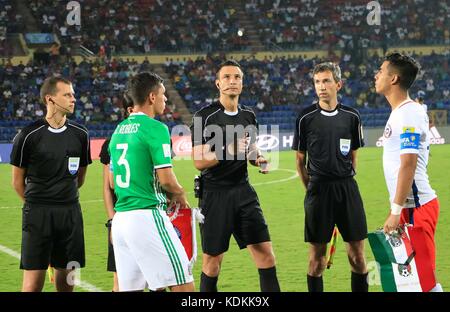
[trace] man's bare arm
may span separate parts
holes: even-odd
[[[357,168],[357,160],[358,162],[357,155],[357,150],[352,150],[351,154],[352,160],[352,165],[355,172],[356,172]]]
[[[202,170],[216,166],[219,162],[216,157],[216,153],[211,151],[210,145],[206,144],[202,145],[198,145],[193,147],[191,156],[194,162],[195,169]]]
[[[25,185],[25,178],[26,168],[22,168],[14,166],[12,166],[12,185],[16,192],[22,200],[23,201],[25,201],[24,197]]]
[[[178,202],[183,207],[190,207],[188,202],[186,196],[185,192],[183,188],[178,182],[176,177],[171,167],[166,168],[161,168],[156,170],[159,182],[161,186],[168,194],[170,200]]]
[[[306,167],[306,152],[301,151],[297,151],[296,156],[296,161],[297,171],[305,187],[306,190],[310,179]]]
[[[82,188],[81,187],[84,183],[86,175],[87,170],[87,166],[85,167],[80,167],[78,171],[78,188]]]
[[[110,174],[109,165],[103,165],[103,192],[104,206],[109,219],[112,219],[114,215],[114,208],[113,195],[113,191],[110,186]]]

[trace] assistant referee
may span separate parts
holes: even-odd
[[[24,201],[22,223],[22,243],[20,268],[24,270],[22,291],[41,291],[45,282],[46,270],[50,264],[55,270],[55,285],[57,291],[73,291],[74,284],[67,278],[73,268],[85,267],[85,255],[82,213],[80,208],[78,188],[83,185],[88,164],[92,163],[89,144],[89,135],[86,128],[67,119],[66,115],[74,112],[75,96],[71,82],[61,77],[50,77],[45,80],[41,88],[41,99],[46,106],[47,112],[45,119],[39,120],[26,127],[15,137],[11,154],[12,176],[12,183],[19,197]]]
[[[305,241],[310,243],[309,258],[309,268],[307,278],[309,292],[323,292],[323,285],[322,274],[326,266],[326,256],[327,244],[331,239],[334,227],[337,226],[346,244],[348,256],[351,268],[351,287],[352,291],[368,292],[366,263],[364,253],[364,240],[367,235],[366,219],[362,201],[355,178],[357,149],[364,146],[361,122],[359,114],[356,110],[337,103],[337,93],[342,88],[341,71],[338,65],[329,62],[316,65],[313,71],[313,77],[315,90],[319,99],[318,103],[305,108],[297,118],[294,138],[293,149],[297,151],[297,170],[306,189],[306,195],[304,200],[305,218]]]

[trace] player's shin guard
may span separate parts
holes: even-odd
[[[309,275],[307,275],[307,279],[308,289],[309,292],[323,292],[323,281],[322,276],[318,277],[314,277]]]
[[[262,292],[280,292],[280,288],[276,273],[276,268],[275,266],[270,268],[264,269],[258,269],[260,280],[260,288]]]
[[[360,274],[353,272],[351,274],[351,286],[352,292],[368,292],[368,273],[362,274]]]
[[[200,283],[200,292],[217,292],[217,285],[218,277],[210,277],[206,275],[206,274],[202,272],[201,274]]]

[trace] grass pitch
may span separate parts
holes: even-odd
[[[295,153],[289,151],[279,153],[279,169],[267,175],[259,174],[257,168],[249,167],[250,179],[258,194],[270,231],[277,260],[277,271],[282,291],[307,291],[306,276],[308,261],[308,244],[303,242],[304,219],[303,202],[304,190],[298,177],[294,177],[295,173]],[[110,291],[112,287],[112,274],[106,271],[107,249],[107,230],[104,225],[106,218],[102,198],[102,174],[100,161],[95,161],[89,168],[85,184],[80,191],[80,198],[84,219],[86,247],[86,267],[81,270],[81,280],[105,291]],[[20,254],[21,234],[21,203],[11,186],[11,167],[3,163],[0,167],[0,291],[21,291],[22,273],[19,269],[19,260],[12,255],[5,252],[5,247]],[[436,235],[437,253],[437,276],[444,289],[450,289],[450,242],[448,235],[450,228],[450,216],[448,210],[450,206],[450,181],[448,177],[450,172],[450,163],[447,158],[450,153],[450,145],[431,146],[431,155],[428,170],[432,187],[436,190],[440,201],[441,211]],[[389,211],[388,195],[382,171],[382,148],[362,148],[359,153],[358,173],[356,177],[361,191],[366,211],[369,231],[374,230],[382,225]],[[224,259],[218,285],[220,291],[259,291],[259,280],[257,271],[247,250],[240,251],[232,238],[229,249]],[[324,272],[324,291],[350,291],[350,270],[342,238],[339,236],[334,263],[331,269]],[[176,174],[180,182],[189,192],[192,188],[192,178],[197,173],[190,160],[174,160],[174,166]],[[366,254],[370,272],[370,291],[381,291],[372,253],[366,242]],[[199,247],[199,254],[194,277],[198,290],[201,267],[201,251]],[[44,291],[53,291],[54,287],[47,280]],[[191,191],[188,198],[193,206],[196,202]],[[85,291],[78,286],[77,291]]]

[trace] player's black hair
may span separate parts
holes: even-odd
[[[399,76],[399,84],[402,89],[407,90],[412,86],[416,79],[418,73],[420,69],[420,65],[416,60],[409,56],[397,52],[393,52],[386,55],[384,60],[389,62],[388,69],[390,71],[392,71]]]
[[[149,94],[154,91],[162,85],[164,81],[160,76],[152,72],[142,72],[130,78],[128,84],[128,93],[132,100],[135,105],[143,105],[145,102]]]

